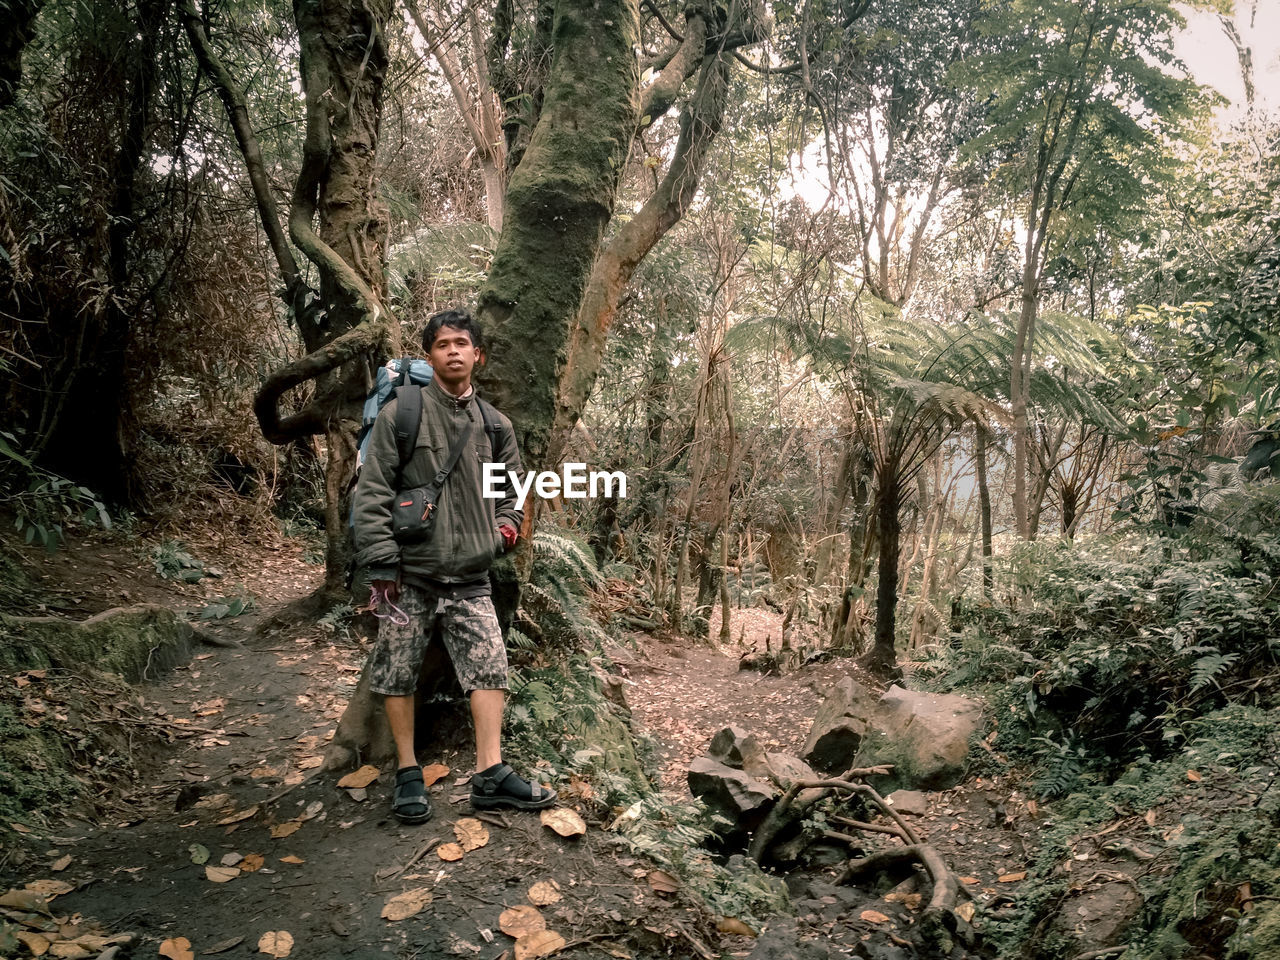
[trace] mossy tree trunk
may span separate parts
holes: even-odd
[[[565,367],[570,329],[611,220],[620,177],[640,118],[639,67],[635,52],[639,39],[639,6],[637,0],[563,0],[556,4],[551,33],[553,53],[537,125],[509,182],[503,228],[488,280],[478,298],[479,315],[486,328],[493,363],[482,380],[487,393],[515,420],[526,468],[541,469],[547,467],[556,387]]]
[[[346,529],[346,495],[355,466],[354,436],[370,381],[370,357],[384,344],[388,331],[385,298],[385,263],[389,217],[378,195],[376,161],[381,125],[383,88],[389,61],[385,30],[392,11],[392,0],[294,0],[294,13],[299,32],[300,72],[306,107],[306,130],[300,167],[287,218],[288,238],[318,270],[319,290],[307,288],[290,250],[277,206],[267,184],[262,156],[248,116],[244,93],[218,57],[191,0],[183,0],[179,8],[198,60],[222,98],[246,164],[260,214],[283,281],[282,295],[296,322],[305,355],[270,374],[255,399],[255,412],[266,439],[279,446],[305,436],[324,435],[327,449],[325,514],[327,534],[325,594],[342,593],[350,547]],[[314,381],[314,397],[303,410],[282,417],[279,402],[291,389]]]

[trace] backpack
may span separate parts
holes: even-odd
[[[363,410],[362,425],[357,437],[356,479],[364,461],[372,428],[382,408],[395,396],[398,400],[395,428],[400,469],[404,467],[412,456],[420,426],[422,405],[421,387],[430,383],[433,377],[433,370],[425,359],[404,357],[392,360],[377,369],[374,387],[367,396]],[[499,462],[502,428],[496,410],[476,394],[475,398],[490,445],[493,461]],[[353,478],[352,489],[357,481]]]

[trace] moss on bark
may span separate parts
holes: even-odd
[[[0,614],[0,669],[19,670],[58,667],[76,671],[93,668],[118,675],[130,682],[154,677],[189,658],[192,639],[192,628],[172,611],[156,605],[145,604],[132,607],[112,609],[81,622],[54,617],[29,618]]]
[[[538,124],[509,185],[504,228],[487,283],[479,297],[479,313],[488,325],[494,367],[483,383],[498,404],[514,415],[527,468],[543,469],[554,412],[557,385],[566,359],[569,332],[613,211],[619,179],[638,120],[638,5],[632,0],[567,0],[557,5],[553,30],[554,54]]]

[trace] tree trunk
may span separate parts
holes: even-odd
[[[638,100],[639,72],[635,49],[640,40],[637,0],[563,0],[556,5],[552,31],[553,54],[537,126],[509,182],[503,231],[487,281],[478,298],[479,317],[486,326],[491,362],[481,378],[483,388],[499,407],[517,414],[516,427],[526,469],[548,469],[557,390],[567,359],[570,330],[611,219],[618,185],[640,117]]]
[[[863,660],[863,667],[884,679],[901,675],[896,663],[895,641],[896,609],[898,590],[898,570],[901,532],[899,510],[901,495],[901,483],[896,463],[889,462],[878,470],[878,490],[876,503],[879,532],[879,551],[874,642],[872,648]]]
[[[34,39],[36,20],[46,0],[11,0],[7,3],[9,24],[0,33],[0,110],[13,104],[21,81],[22,65],[22,54],[28,44]]]
[[[976,430],[975,449],[975,458],[980,514],[983,595],[990,601],[992,594],[992,571],[991,567],[992,549],[992,520],[991,503],[987,467],[988,431],[979,425]]]
[[[107,231],[106,272],[111,292],[102,308],[91,310],[68,325],[66,378],[53,392],[62,394],[42,435],[35,437],[32,454],[52,470],[90,487],[110,503],[142,505],[146,486],[134,473],[133,442],[137,435],[130,379],[134,372],[131,361],[132,325],[144,304],[134,301],[129,288],[138,289],[134,275],[137,265],[129,245],[138,225],[136,215],[141,183],[150,171],[145,157],[159,72],[158,44],[167,6],[160,0],[141,0],[136,11],[136,30],[130,33],[132,42],[123,52],[128,86],[121,105],[124,123],[114,161]]]
[[[723,645],[728,645],[731,641],[731,604],[728,583],[729,573],[728,566],[729,550],[728,546],[729,536],[729,526],[727,520],[720,539],[720,571],[719,596],[721,611],[721,622],[719,630],[719,642]]]

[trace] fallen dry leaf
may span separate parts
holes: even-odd
[[[337,785],[341,788],[365,788],[377,780],[380,773],[379,767],[371,765],[365,765],[341,778]]]
[[[359,787],[361,788],[350,788],[345,791],[351,799],[356,802],[363,802],[368,798],[367,788]]]
[[[462,859],[464,852],[463,848],[457,843],[443,843],[437,849],[437,853],[440,859],[449,862],[454,862]]]
[[[1148,826],[1154,826],[1157,816],[1154,809],[1149,809],[1144,815],[1144,820]]]
[[[80,945],[74,941],[55,941],[49,946],[48,956],[60,958],[64,960],[87,960],[95,955],[94,951]]]
[[[978,878],[970,876],[960,876],[959,881],[967,885],[975,885],[981,882]]]
[[[61,880],[42,879],[25,884],[25,889],[49,900],[63,894],[69,893],[75,889],[73,885]]]
[[[307,862],[302,858],[298,857],[295,855],[289,855],[287,856],[278,858],[280,862],[292,864],[301,864]]]
[[[526,905],[518,905],[505,910],[500,914],[498,926],[501,931],[517,940],[530,934],[546,930],[546,921],[540,912],[534,907]]]
[[[515,960],[536,960],[550,955],[565,947],[566,942],[561,935],[549,930],[541,930],[517,939],[514,948],[514,954]]]
[[[1201,774],[1195,770],[1187,770],[1186,776],[1189,781],[1196,782],[1200,782],[1203,778]]]
[[[262,854],[252,853],[245,856],[239,864],[240,871],[247,873],[252,873],[262,869],[265,863],[265,859]]]
[[[433,900],[433,894],[429,888],[418,888],[413,890],[406,891],[389,899],[381,911],[381,917],[392,922],[401,921],[417,914]]]
[[[319,756],[308,756],[300,759],[297,763],[298,767],[303,770],[315,769],[323,764],[323,757]]]
[[[559,902],[562,898],[559,884],[554,880],[545,880],[534,884],[528,892],[528,898],[534,906],[547,906]]]
[[[923,898],[921,894],[917,893],[908,893],[890,892],[883,897],[887,902],[898,902],[902,903],[912,910],[918,910],[922,904]]]
[[[159,947],[159,956],[173,960],[194,960],[194,953],[189,939],[182,937],[166,939]]]
[[[48,907],[47,899],[34,891],[30,890],[10,890],[0,896],[0,907],[7,907],[30,912],[46,912]]]
[[[72,862],[72,855],[67,854],[53,862],[50,866],[50,870],[54,872],[60,872],[66,869]]]
[[[278,776],[278,772],[275,767],[269,766],[261,766],[253,769],[250,773],[251,778],[256,779],[266,779]]]
[[[294,946],[293,936],[288,931],[269,931],[262,935],[258,943],[258,951],[276,958],[283,958],[289,956]]]
[[[323,802],[319,800],[309,802],[303,813],[294,819],[303,822],[308,821],[318,816],[323,812],[324,806]]]
[[[221,793],[206,796],[198,800],[192,805],[192,809],[219,809],[233,804],[233,799],[229,794]]]
[[[757,932],[741,920],[737,918],[726,917],[722,917],[717,920],[717,931],[723,934],[752,937],[758,936]]]
[[[956,907],[954,911],[956,915],[968,923],[972,923],[976,912],[976,906],[971,902],[966,902]]]
[[[202,951],[201,955],[206,956],[219,954],[232,949],[242,943],[245,938],[242,936],[221,941]]]
[[[423,767],[424,784],[429,787],[450,774],[450,767],[438,763],[434,763],[427,766]]]
[[[474,818],[462,818],[455,823],[453,828],[459,844],[465,853],[485,846],[489,841],[490,837],[487,829],[482,822]]]
[[[207,879],[217,883],[223,883],[228,882],[240,876],[240,871],[238,867],[211,866],[206,866],[205,870]]]
[[[873,910],[865,910],[860,913],[860,919],[868,923],[878,924],[890,922],[890,918],[886,915],[880,912]]]
[[[238,867],[245,857],[237,852],[231,852],[224,855],[220,861],[221,866],[228,867]]]
[[[28,950],[35,957],[43,956],[48,952],[51,942],[48,938],[36,933],[25,931],[16,931],[14,935]]]
[[[542,811],[540,818],[543,825],[549,827],[562,837],[567,837],[584,835],[587,829],[586,824],[576,812],[567,808],[553,808]]]
[[[1002,875],[997,878],[997,882],[1004,883],[1018,882],[1025,879],[1027,875],[1026,870]]]
[[[244,810],[234,813],[227,817],[218,821],[218,825],[227,825],[242,822],[253,817],[257,814],[259,808],[256,804]]]
[[[664,871],[654,870],[647,873],[647,879],[650,886],[656,893],[667,895],[676,893],[680,888],[680,884],[677,878]]]
[[[284,823],[273,826],[270,832],[271,837],[275,839],[279,839],[288,837],[295,833],[302,826],[301,822],[295,821],[289,821]]]

